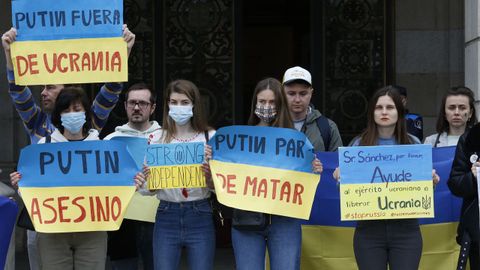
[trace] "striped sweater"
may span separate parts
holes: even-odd
[[[50,115],[44,112],[38,105],[33,98],[31,90],[27,87],[16,85],[13,71],[7,69],[7,76],[9,83],[9,93],[17,111],[22,120],[26,130],[30,138],[31,144],[36,144],[40,139],[48,134],[52,134],[55,128],[51,122]],[[122,84],[116,83],[108,83],[102,86],[92,105],[92,126],[99,131],[104,127],[108,119],[109,114],[115,106],[122,90]]]

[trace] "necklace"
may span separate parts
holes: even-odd
[[[192,136],[192,137],[185,139],[178,138],[174,135],[172,134],[173,139],[177,140],[177,141],[185,143],[186,142],[190,142],[197,137],[200,133],[201,132],[197,132],[197,133]]]

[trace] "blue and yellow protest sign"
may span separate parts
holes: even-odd
[[[210,162],[210,166],[218,200],[223,204],[236,208],[297,218],[308,219],[317,186],[320,180],[320,176],[312,173],[312,162],[314,158],[313,147],[304,134],[292,129],[250,126],[232,126],[219,129],[209,143],[212,147],[213,153],[213,158]]]
[[[339,163],[341,178],[340,192],[341,196],[341,220],[365,220],[434,217],[432,170],[432,153],[430,145],[396,145],[394,146],[369,146],[343,147],[339,149]]]
[[[19,186],[19,190],[37,232],[47,233],[117,230],[122,222],[125,211],[135,191],[134,177],[137,172],[136,164],[128,152],[125,144],[117,141],[83,141],[76,142],[29,145],[22,149],[18,169],[22,176]]]
[[[136,163],[137,167],[137,168],[140,172],[143,168],[143,165],[146,164],[145,156],[146,154],[146,150],[148,146],[148,140],[145,138],[136,137],[130,136],[115,136],[110,139],[110,140],[119,141],[125,143],[130,154]]]
[[[159,200],[154,196],[144,196],[137,192],[136,191],[126,211],[124,218],[128,219],[149,222],[155,223],[155,218],[156,212],[159,204]],[[111,140],[120,141],[126,144],[129,151],[132,157],[135,161],[137,165],[138,170],[141,171],[145,163],[146,165],[146,157],[145,157],[148,144],[147,138],[142,138],[130,136],[117,136],[111,138]]]
[[[128,76],[127,53],[127,47],[122,37],[123,15],[123,1],[117,0],[86,0],[78,2],[47,0],[12,0],[12,24],[17,30],[17,38],[11,47],[16,83],[20,85],[37,84],[55,84],[114,81],[118,82],[127,80]]]
[[[150,176],[148,180],[148,186],[149,190],[179,188],[195,188],[206,187],[205,175],[202,170],[202,164],[204,160],[204,143],[200,142],[194,143],[184,143],[162,144],[150,144],[147,149],[146,162],[150,169]]]

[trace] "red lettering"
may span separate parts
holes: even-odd
[[[59,220],[59,222],[70,222],[71,219],[64,218],[63,214],[65,210],[69,209],[68,208],[67,206],[64,206],[62,202],[69,199],[69,197],[67,196],[57,197],[58,204]]]
[[[222,179],[222,189],[225,189],[226,185],[226,179],[224,175],[217,173],[216,176]]]
[[[96,198],[95,196],[96,201],[97,217],[98,221],[102,221],[101,220],[105,221],[109,221],[110,214],[109,203],[109,197],[106,197],[105,200],[105,208],[102,204],[101,198],[97,196]],[[101,219],[100,217],[101,215]]]
[[[110,71],[110,62],[108,61],[109,57],[109,52],[107,51],[105,52],[106,56],[105,60],[106,66],[106,71]]]
[[[258,191],[257,196],[260,197],[261,195],[261,193],[263,193],[263,197],[266,198],[267,196],[267,181],[266,179],[262,179],[260,182],[258,189]]]
[[[43,57],[45,65],[45,69],[46,68],[48,73],[54,73],[56,70],[57,65],[55,64],[57,55],[58,54],[54,53],[52,59],[52,65],[51,69],[50,66],[48,62],[48,59],[47,54],[44,54]]]
[[[289,202],[290,200],[291,186],[289,182],[284,182],[281,188],[280,200],[282,201],[284,200],[284,196],[286,196],[286,202]]]
[[[88,53],[84,53],[82,57],[82,71],[86,70],[86,68],[89,72],[91,69],[90,62],[91,64],[90,58]],[[93,53],[92,54],[93,56]]]
[[[119,197],[115,196],[114,196],[112,200],[111,207],[112,220],[117,221],[121,213],[121,201]],[[116,212],[114,211],[117,210]]]
[[[90,210],[91,220],[92,222],[96,220],[95,217],[95,209],[94,202],[92,197],[89,197],[90,206]]]
[[[73,71],[76,69],[77,72],[81,70],[80,69],[79,66],[77,62],[80,58],[80,55],[77,53],[70,53],[69,56],[70,66],[70,70]]]
[[[275,200],[276,196],[276,194],[277,184],[281,181],[278,179],[272,179],[269,181],[271,181],[273,185],[272,188],[272,200]]]
[[[55,222],[57,218],[57,214],[56,209],[52,206],[46,203],[49,202],[53,202],[54,200],[54,198],[48,198],[43,201],[43,205],[45,208],[49,208],[53,213],[53,215],[52,219],[48,220],[45,220],[45,224],[50,224]]]
[[[62,66],[62,59],[67,59],[67,54],[63,53],[61,53],[57,58],[56,65],[58,66],[58,70],[62,73],[66,73],[68,71],[68,67],[66,66]]]
[[[17,71],[19,76],[23,76],[24,75],[28,72],[29,66],[28,59],[22,56],[17,56],[15,57],[16,61]],[[24,65],[21,64],[23,63]]]
[[[248,191],[248,187],[251,186],[253,186],[252,191],[252,196],[255,196],[257,184],[257,179],[255,176],[253,179],[249,176],[247,176],[245,183],[243,195],[246,195]]]
[[[39,73],[38,69],[34,69],[34,67],[38,65],[38,64],[37,60],[36,62],[37,54],[31,54],[27,56],[30,64],[29,66],[30,72],[33,76],[33,74],[37,74]]]
[[[111,67],[113,72],[116,66],[117,67],[119,73],[121,70],[121,65],[122,63],[120,54],[117,50],[112,56],[111,63]]]
[[[234,190],[236,187],[236,185],[230,181],[237,179],[235,175],[227,175],[227,185],[226,192],[232,194],[236,194],[236,190]]]
[[[93,52],[91,53],[92,65],[92,71],[98,71],[96,70],[103,71],[103,52],[99,52],[96,54],[97,58],[95,60],[95,52]]]
[[[44,224],[43,223],[40,210],[39,207],[38,200],[37,198],[33,198],[31,204],[30,210],[32,221],[32,223],[35,218],[36,215],[38,219],[38,220],[40,224]]]
[[[295,184],[293,198],[293,203],[297,203],[298,200],[298,205],[302,205],[302,201],[301,194],[302,194],[304,190],[304,186],[300,184],[296,183],[298,184]]]
[[[82,205],[77,203],[80,200],[82,200],[86,197],[81,196],[76,198],[71,203],[79,208],[80,208],[81,214],[78,218],[74,219],[74,221],[72,222],[77,223],[82,222],[85,218],[86,217],[86,213],[85,209]]]

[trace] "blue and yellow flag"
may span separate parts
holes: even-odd
[[[128,151],[126,144],[116,141],[84,141],[76,142],[29,145],[22,150],[19,162],[18,171],[23,175],[19,185],[19,191],[26,206],[36,231],[47,233],[97,231],[117,230],[122,222],[126,209],[135,191],[134,176],[138,171],[135,162]]]
[[[310,218],[302,227],[302,254],[301,269],[308,269],[351,270],[358,269],[353,252],[353,231],[356,223],[352,221],[341,221],[340,212],[340,189],[332,175],[334,169],[338,167],[338,153],[329,153],[324,152],[316,154],[322,162],[324,167],[321,184],[317,188]],[[446,184],[448,179],[456,147],[433,148],[432,153],[433,165],[442,180],[434,189],[435,218],[420,219],[423,241],[423,251],[419,270],[448,270],[455,269],[458,256],[459,247],[455,241],[456,232],[461,206],[461,200],[451,194]]]

